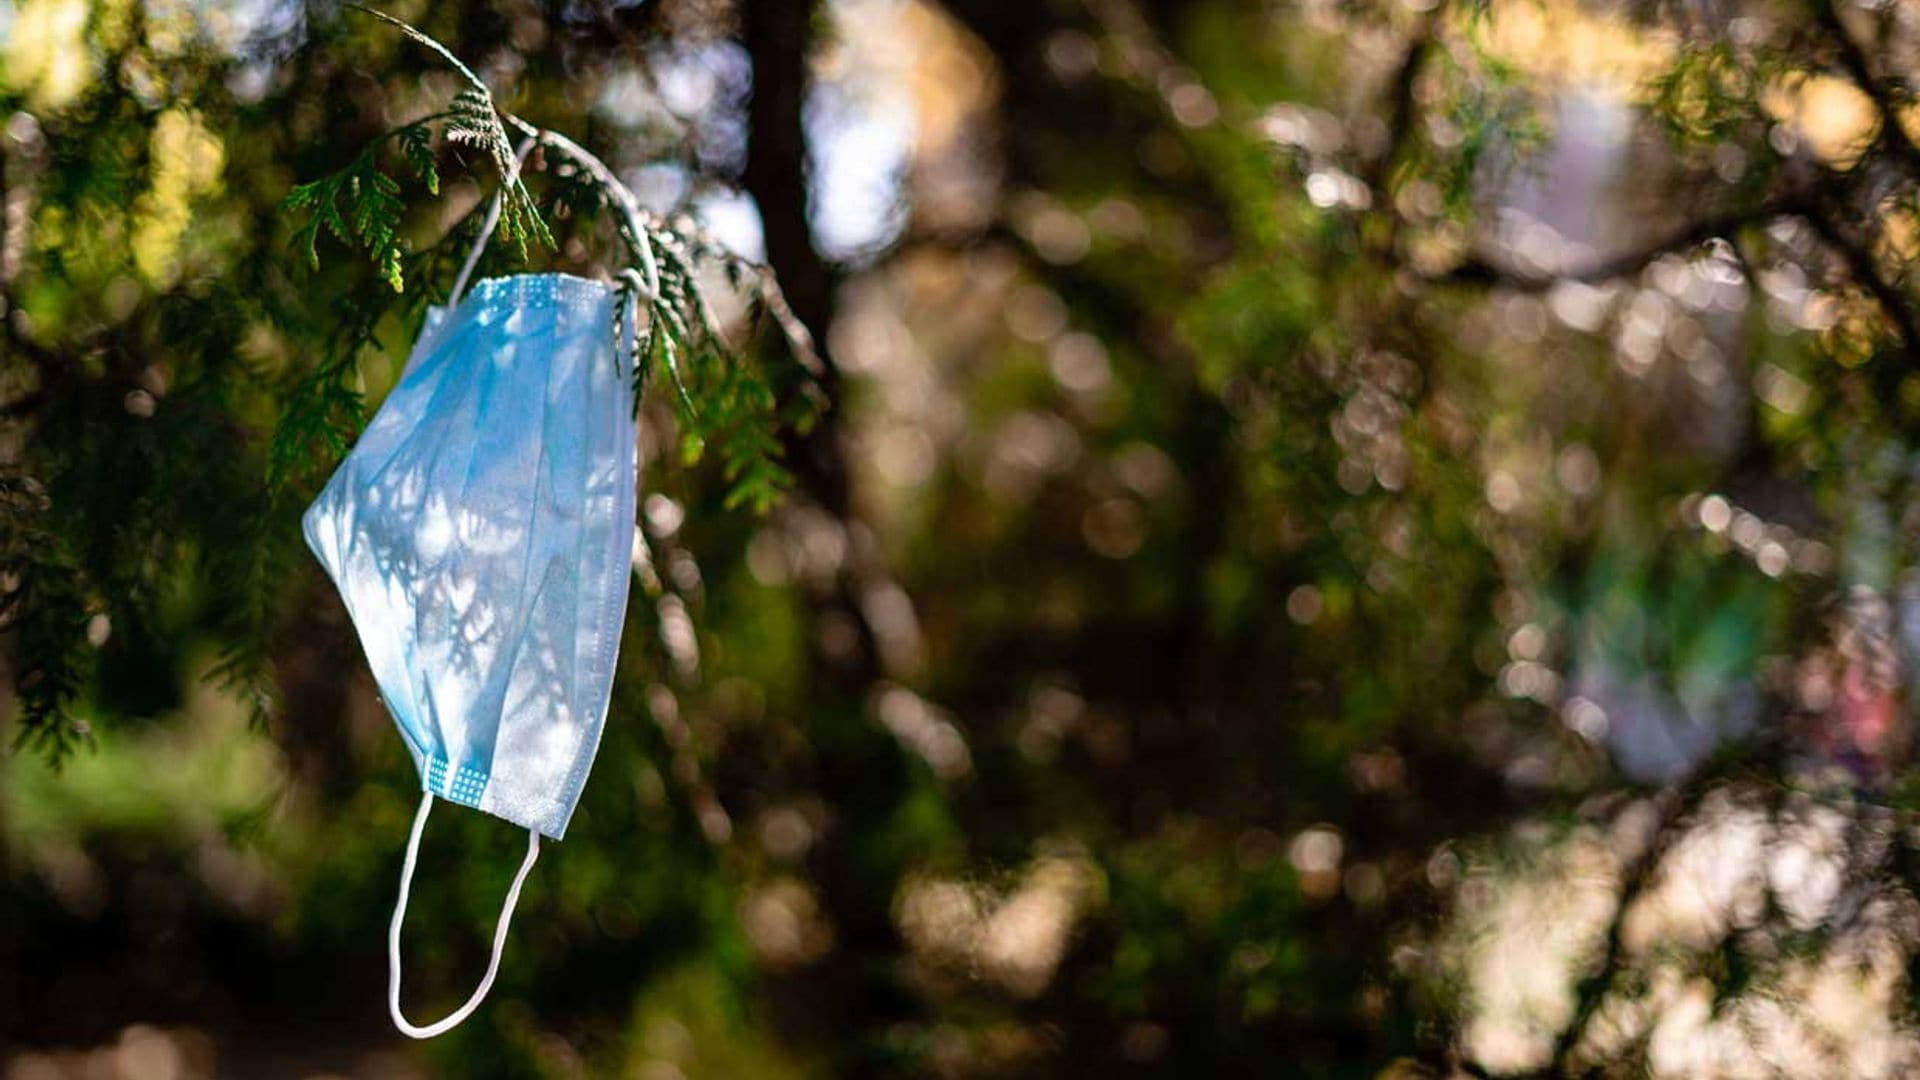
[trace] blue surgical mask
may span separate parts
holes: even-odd
[[[617,338],[631,332],[627,297],[609,285],[569,275],[541,273],[483,281],[430,315],[398,384],[304,517],[305,537],[341,592],[384,700],[418,768],[422,789],[390,933],[390,1008],[397,1027],[416,1038],[438,1034],[464,1019],[483,999],[497,969],[511,911],[543,836],[562,839],[594,758],[609,704],[628,591],[636,493],[636,444],[629,351]],[[422,828],[435,797],[490,813],[529,830],[528,850],[499,918],[488,975],[464,1007],[441,1022],[417,1028],[400,1013],[398,936]]]

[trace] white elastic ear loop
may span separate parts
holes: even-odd
[[[434,796],[429,792],[424,794],[413,824],[404,862],[398,896],[389,929],[389,1008],[394,1025],[404,1034],[418,1040],[440,1035],[461,1023],[483,1002],[495,980],[511,918],[524,882],[537,857],[540,833],[530,829],[527,853],[507,893],[495,930],[491,958],[484,977],[466,1002],[443,1020],[424,1026],[414,1026],[402,1015],[399,1002],[401,981],[400,936],[422,833]]]
[[[536,137],[529,135],[517,147],[513,174],[502,178],[501,184],[494,194],[481,228],[455,280],[446,303],[446,309],[451,313],[461,298],[485,248],[486,241],[497,227],[507,189],[518,177],[520,168],[535,144]]]
[[[638,271],[629,267],[620,272],[619,277],[624,286],[621,293],[621,299],[626,309],[627,318],[619,329],[619,343],[621,347],[631,347],[638,339],[638,327],[643,303],[649,304],[659,299],[657,280],[651,283]]]

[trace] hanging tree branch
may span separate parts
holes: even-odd
[[[284,208],[307,215],[295,233],[311,264],[318,264],[317,238],[322,229],[369,256],[396,293],[404,290],[403,185],[380,165],[379,149],[398,145],[414,175],[435,195],[440,183],[429,138],[436,125],[446,142],[483,149],[500,176],[503,193],[498,229],[525,259],[529,241],[550,249],[555,243],[528,188],[507,131],[509,126],[583,175],[601,207],[611,212],[629,265],[612,269],[630,303],[642,304],[647,315],[633,341],[636,409],[649,371],[659,367],[672,384],[689,458],[713,444],[720,452],[722,473],[730,485],[727,502],[764,509],[791,483],[775,433],[783,422],[806,423],[806,413],[820,406],[819,382],[826,372],[811,334],[794,313],[769,268],[732,252],[685,218],[665,219],[642,208],[631,191],[602,160],[560,132],[541,128],[499,109],[484,82],[446,47],[422,31],[383,13],[351,3],[347,7],[390,24],[452,65],[467,83],[449,107],[376,137],[344,170],[295,187]],[[800,382],[802,413],[790,413],[758,365],[735,353],[723,335],[699,278],[708,266],[719,271],[772,319],[806,377]],[[371,319],[365,333],[351,335],[346,352],[322,365],[334,382],[351,369],[354,355],[373,341]],[[333,431],[319,435],[318,443],[340,449],[352,432]],[[352,416],[353,410],[320,411],[324,425]],[[313,414],[295,396],[288,417]],[[312,432],[305,439],[284,439],[285,445],[315,445]]]

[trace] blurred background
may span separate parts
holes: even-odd
[[[269,435],[324,370],[345,371],[343,409],[376,406],[452,264],[432,257],[496,182],[482,154],[440,147],[441,190],[406,186],[407,293],[331,239],[310,269],[281,203],[294,184],[343,168],[385,130],[443,107],[461,85],[440,57],[338,4],[257,0],[0,0],[0,784],[0,1078],[296,1077],[1710,1076],[1891,1077],[1920,1071],[1917,789],[1906,757],[1920,645],[1920,292],[1919,9],[1900,0],[548,0],[386,5],[474,67],[506,110],[591,146],[654,212],[685,217],[774,271],[827,358],[818,416],[779,434],[792,485],[766,513],[726,505],[722,463],[689,455],[660,393],[643,408],[642,536],[612,713],[580,811],[531,876],[491,999],[452,1035],[415,1045],[386,1021],[383,938],[418,782],[340,605],[294,524],[343,446],[269,460]],[[428,828],[405,940],[410,1012],[441,1015],[474,984],[522,841],[503,821],[447,809]],[[533,267],[605,271],[604,232],[545,201],[562,241]],[[715,279],[730,335],[772,373],[796,365]],[[524,268],[497,244],[484,273]]]

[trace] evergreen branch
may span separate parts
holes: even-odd
[[[400,128],[397,139],[407,161],[421,181],[425,184],[431,194],[438,195],[440,190],[436,159],[428,138],[428,131],[424,125],[417,123]]]
[[[490,90],[486,83],[442,43],[400,19],[357,3],[347,3],[346,8],[372,16],[392,26],[447,61],[469,84],[455,98],[446,123],[445,136],[450,142],[473,146],[484,151],[494,163],[507,192],[501,221],[502,237],[514,243],[520,256],[525,259],[527,242],[530,238],[550,248],[554,241],[521,177],[519,165]]]
[[[294,241],[312,268],[319,266],[318,239],[322,228],[347,247],[364,251],[396,293],[404,290],[404,276],[401,267],[407,248],[399,233],[405,210],[399,182],[380,167],[378,153],[380,146],[390,140],[399,143],[411,168],[432,191],[438,193],[439,180],[428,142],[431,124],[449,116],[442,112],[390,130],[369,143],[351,163],[335,173],[295,186],[281,203],[286,212],[306,211],[306,220],[295,229]]]
[[[697,458],[710,443],[718,446],[723,477],[730,483],[727,504],[767,508],[792,481],[781,461],[782,449],[774,434],[782,422],[777,397],[764,374],[728,346],[698,280],[702,263],[714,264],[734,280],[745,278],[753,284],[755,296],[776,318],[793,354],[809,378],[803,384],[803,399],[818,407],[818,381],[826,372],[809,335],[787,304],[770,269],[734,254],[689,223],[670,223],[642,209],[634,195],[602,160],[566,136],[508,115],[507,123],[581,169],[614,211],[622,240],[635,266],[631,268],[647,287],[646,349],[635,352],[649,363],[635,365],[636,409],[647,369],[657,363],[674,389],[676,408],[689,436],[683,441],[688,458]]]
[[[85,722],[72,715],[70,707],[80,688],[91,652],[86,635],[88,617],[84,577],[78,563],[62,538],[44,524],[49,503],[43,490],[32,478],[12,469],[0,471],[0,628],[12,636],[12,660],[18,673],[12,686],[21,726],[13,745],[38,751],[56,766],[92,736]]]
[[[504,186],[496,228],[524,260],[529,238],[550,247],[554,240],[527,188],[506,128],[511,127],[580,169],[599,206],[611,210],[629,265],[618,274],[628,283],[616,318],[633,317],[634,406],[637,411],[649,370],[658,365],[672,386],[687,459],[696,460],[709,444],[717,445],[729,503],[767,507],[789,481],[775,434],[784,422],[805,423],[804,416],[784,416],[766,372],[731,348],[699,283],[703,267],[718,268],[733,283],[748,282],[754,299],[772,315],[807,378],[801,380],[803,401],[817,407],[822,396],[816,383],[826,373],[811,337],[787,304],[771,271],[727,250],[687,221],[668,222],[643,210],[634,195],[599,158],[566,136],[527,123],[498,109],[486,85],[438,41],[404,22],[362,5],[347,5],[397,28],[453,65],[467,82],[444,111],[397,128],[372,141],[344,170],[295,187],[285,200],[285,210],[306,213],[294,239],[315,266],[321,231],[368,255],[395,293],[404,291],[408,255],[399,231],[405,208],[400,182],[380,167],[379,148],[391,139],[409,169],[431,193],[439,190],[439,175],[430,140],[435,125],[446,142],[480,151],[492,160]],[[359,350],[370,343],[379,312],[352,311],[346,320],[353,328],[294,392],[269,451],[269,489],[281,492],[303,466],[341,456],[360,421],[362,402],[351,382]]]
[[[489,89],[470,68],[434,38],[400,20],[360,4],[347,4],[348,9],[374,16],[445,59],[467,82],[445,110],[394,129],[375,139],[344,170],[295,187],[282,206],[289,211],[307,211],[307,219],[294,235],[311,266],[318,266],[317,238],[323,229],[348,247],[364,250],[396,293],[405,290],[401,264],[407,251],[399,233],[404,208],[398,182],[380,167],[377,150],[389,140],[396,142],[409,168],[432,194],[440,193],[440,177],[430,141],[432,126],[438,124],[447,143],[480,149],[494,165],[506,193],[500,223],[501,236],[525,259],[529,240],[550,248],[554,240],[522,179],[519,166]]]

